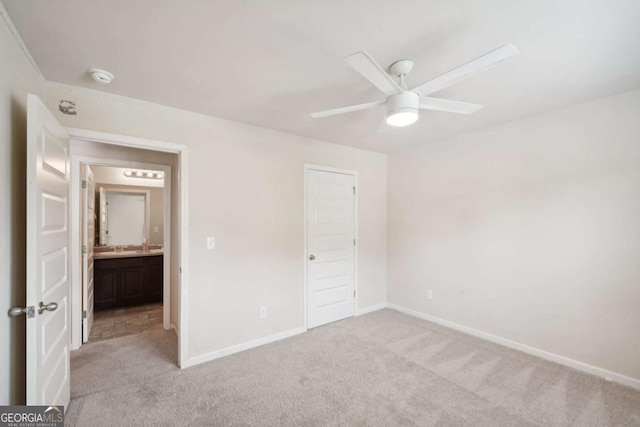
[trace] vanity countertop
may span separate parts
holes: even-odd
[[[151,249],[146,253],[144,253],[140,250],[118,251],[98,252],[94,252],[94,258],[98,259],[103,259],[110,258],[108,259],[119,258],[141,257],[152,256],[163,255],[163,249]]]

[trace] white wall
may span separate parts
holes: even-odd
[[[350,148],[117,96],[54,84],[48,86],[46,104],[53,109],[59,98],[78,102],[78,116],[55,115],[64,125],[186,144],[189,148],[189,265],[182,268],[189,268],[189,357],[195,357],[231,346],[303,326],[303,257],[304,163],[311,163],[359,171],[359,308],[366,308],[386,301],[386,155]],[[216,236],[217,248],[214,252],[205,250],[206,236]],[[259,319],[258,312],[261,305],[269,306],[269,318]]]
[[[44,79],[21,48],[11,32],[12,27],[5,20],[6,13],[0,3],[0,201],[0,292],[0,391],[0,405],[13,404],[25,404],[25,316],[11,318],[6,314],[12,306],[24,306],[26,295],[25,285],[26,279],[26,246],[25,242],[26,228],[26,113],[27,93],[44,94]]]
[[[423,146],[394,153],[389,157],[389,302],[640,380],[640,90]],[[426,289],[433,289],[433,301],[426,300]]]

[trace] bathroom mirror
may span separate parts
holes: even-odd
[[[140,245],[144,240],[149,241],[150,231],[150,196],[148,190],[138,190],[111,188],[107,190],[103,186],[99,190],[100,211],[99,220],[99,237],[100,245],[116,246],[123,245]]]

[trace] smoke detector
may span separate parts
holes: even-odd
[[[113,74],[105,70],[94,68],[89,70],[89,72],[94,81],[95,81],[101,84],[108,84],[113,80],[114,76]]]

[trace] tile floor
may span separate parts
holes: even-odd
[[[94,342],[112,338],[135,334],[145,331],[156,329],[162,329],[163,315],[162,311],[163,307],[162,303],[156,303],[147,305],[105,310],[95,312],[94,321],[90,335],[89,342]]]

